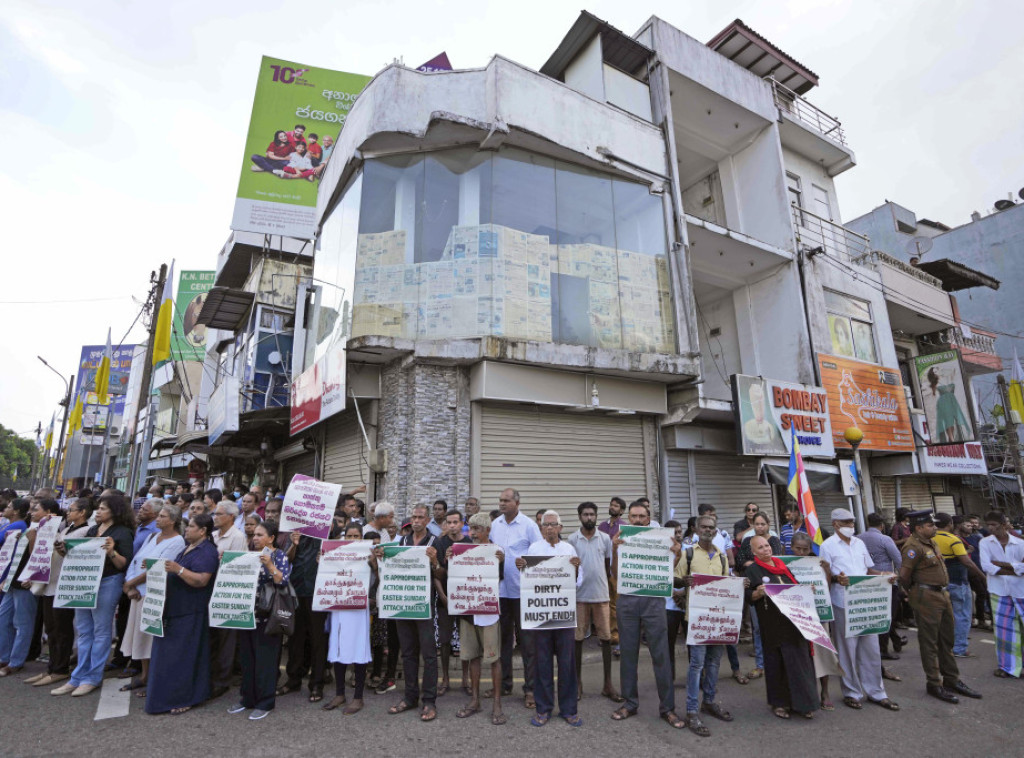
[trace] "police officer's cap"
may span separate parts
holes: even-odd
[[[911,511],[908,515],[911,528],[934,523],[932,510],[919,510],[917,511]]]

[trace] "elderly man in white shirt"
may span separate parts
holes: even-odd
[[[844,705],[859,710],[866,699],[891,710],[898,710],[898,706],[888,698],[883,684],[881,656],[878,638],[876,634],[845,638],[846,616],[846,590],[851,576],[879,575],[883,573],[872,568],[873,561],[864,542],[854,538],[854,514],[847,509],[840,508],[832,511],[831,517],[834,534],[821,544],[819,558],[828,563],[833,580],[831,587],[831,598],[835,616],[833,627],[833,642],[839,654],[840,663],[844,673],[841,682]],[[894,584],[898,577],[892,574],[889,580]]]
[[[500,584],[500,598],[502,649],[501,654],[503,695],[511,695],[513,687],[512,656],[516,638],[519,639],[524,668],[524,705],[532,710],[535,706],[533,687],[535,666],[533,636],[521,630],[520,611],[520,572],[516,565],[516,558],[525,555],[531,544],[542,539],[536,522],[520,511],[520,493],[515,489],[507,488],[500,493],[499,500],[500,516],[492,522],[490,540],[501,547],[504,553],[504,575]]]
[[[561,717],[570,725],[575,727],[582,726],[582,721],[577,713],[578,697],[575,657],[575,628],[537,629],[531,632],[534,640],[536,713],[531,722],[534,726],[543,726],[549,720],[554,708],[554,660],[557,656],[558,676],[558,703]],[[576,588],[583,582],[583,573],[576,550],[571,544],[560,540],[562,525],[560,516],[555,510],[547,510],[541,516],[542,539],[531,544],[527,552],[527,556],[570,556],[570,563],[576,568]],[[521,571],[527,566],[524,556],[516,559],[516,567]]]
[[[1024,541],[1010,533],[1006,515],[999,511],[992,511],[985,516],[986,527],[990,534],[981,540],[979,546],[980,564],[987,577],[995,635],[998,667],[995,672],[996,677],[1022,677],[1022,641],[1024,637]]]
[[[239,514],[238,504],[229,500],[223,500],[218,503],[213,512],[214,524],[216,528],[212,536],[220,557],[226,552],[244,552],[248,550],[247,540],[243,529],[239,529],[236,525],[236,520]]]

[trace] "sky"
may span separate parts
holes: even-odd
[[[889,199],[954,227],[1024,186],[1024,70],[1020,58],[1024,33],[1016,1],[795,0],[732,2],[721,0],[568,3],[393,0],[387,4],[353,0],[291,4],[261,0],[146,2],[7,0],[0,22],[0,122],[7,136],[0,172],[0,226],[3,230],[0,348],[8,368],[0,374],[0,423],[22,434],[50,420],[65,384],[35,358],[39,354],[65,376],[75,371],[81,344],[102,344],[110,327],[115,345],[144,339],[142,323],[129,330],[149,287],[150,273],[174,258],[177,269],[215,269],[216,255],[227,237],[260,58],[265,55],[319,67],[372,75],[398,58],[413,68],[445,50],[455,68],[481,67],[496,53],[538,70],[584,8],[629,34],[654,14],[705,42],[737,17],[820,76],[820,85],[806,96],[813,104],[841,120],[859,165],[837,178],[841,216],[851,220]]]

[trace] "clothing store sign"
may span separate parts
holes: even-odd
[[[980,442],[966,442],[957,444],[931,445],[919,448],[919,459],[923,473],[963,475],[988,475],[988,470]]]
[[[740,455],[762,456],[786,456],[790,454],[791,430],[795,430],[803,457],[834,458],[834,449],[827,394],[823,388],[779,381],[767,378],[736,374],[732,376],[733,399],[737,418],[738,451]]]

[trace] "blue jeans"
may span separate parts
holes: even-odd
[[[973,607],[973,601],[970,583],[958,584],[950,583],[947,588],[949,592],[953,608],[954,622],[954,637],[953,653],[959,655],[966,654],[968,649],[968,635],[971,628],[971,623]]]
[[[699,693],[703,690],[703,701],[710,704],[715,701],[719,668],[724,649],[722,645],[693,645],[688,647],[689,653],[689,668],[687,678],[686,710],[688,714],[697,713],[699,709]]]
[[[11,589],[0,602],[0,662],[7,662],[12,669],[23,666],[26,660],[34,630],[37,605],[37,597],[29,591],[12,584]]]
[[[752,630],[752,635],[754,646],[756,668],[764,670],[764,662],[763,647],[759,628],[759,624],[756,613],[751,607],[750,614],[750,618]]]
[[[75,609],[75,628],[78,634],[78,663],[71,676],[70,684],[76,687],[83,684],[98,686],[102,683],[104,668],[111,650],[112,630],[113,620],[124,581],[124,573],[119,573],[102,579],[100,584],[96,609]]]

